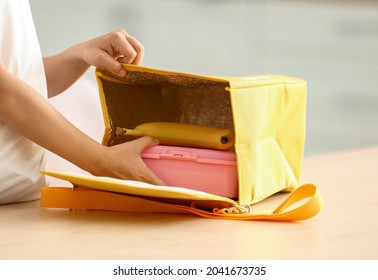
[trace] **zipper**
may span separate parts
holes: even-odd
[[[213,211],[214,213],[219,214],[249,214],[251,211],[251,205],[246,204],[244,205],[234,205],[230,207],[226,208],[218,209],[220,208],[214,208]]]

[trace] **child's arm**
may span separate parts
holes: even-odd
[[[0,60],[0,120],[19,132],[36,143],[71,162],[83,169],[95,175],[107,176],[125,179],[130,179],[148,182],[155,184],[165,184],[153,174],[151,170],[147,168],[140,156],[141,151],[146,148],[157,144],[156,140],[149,137],[145,137],[137,140],[111,147],[103,146],[87,136],[69,122],[48,103],[48,101],[32,88],[9,72]]]
[[[69,48],[61,53],[56,55],[44,58],[44,63],[46,75],[49,98],[62,92],[75,82],[91,65],[107,69],[117,75],[121,76],[125,76],[125,71],[121,65],[121,62],[139,65],[143,61],[144,49],[141,43],[121,29],[110,33],[79,44]]]

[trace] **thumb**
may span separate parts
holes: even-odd
[[[109,66],[109,70],[114,74],[118,76],[124,77],[126,75],[126,71],[122,65],[122,64],[117,61],[118,60],[114,60],[112,61],[112,65],[111,69]]]
[[[159,140],[155,138],[153,138],[149,136],[144,136],[135,140],[134,140],[136,145],[137,145],[136,147],[139,152],[141,152],[145,149],[148,148],[155,146],[159,144]]]

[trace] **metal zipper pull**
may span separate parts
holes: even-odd
[[[245,205],[234,205],[230,207],[221,209],[215,208],[213,210],[214,213],[219,214],[249,214],[251,211],[251,206],[247,204]]]

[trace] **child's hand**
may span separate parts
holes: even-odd
[[[121,64],[124,63],[140,65],[142,62],[144,54],[144,47],[138,40],[131,36],[123,29],[119,29],[110,33],[93,39],[82,43],[76,46],[80,56],[84,62],[90,65],[107,69],[117,76],[125,76],[125,71]]]
[[[107,34],[75,45],[56,55],[43,58],[48,89],[48,96],[52,97],[57,95],[64,91],[86,72],[90,66],[98,67],[109,70],[114,74],[120,76],[125,76],[125,71],[121,64],[122,63],[141,65],[144,55],[144,47],[138,40],[128,34],[125,30],[120,29]]]
[[[138,139],[106,148],[106,156],[94,166],[99,169],[92,172],[95,175],[113,177],[121,179],[141,181],[157,185],[165,185],[165,183],[160,179],[149,169],[141,158],[141,154],[144,149],[154,146],[158,144],[157,140],[147,136]]]

